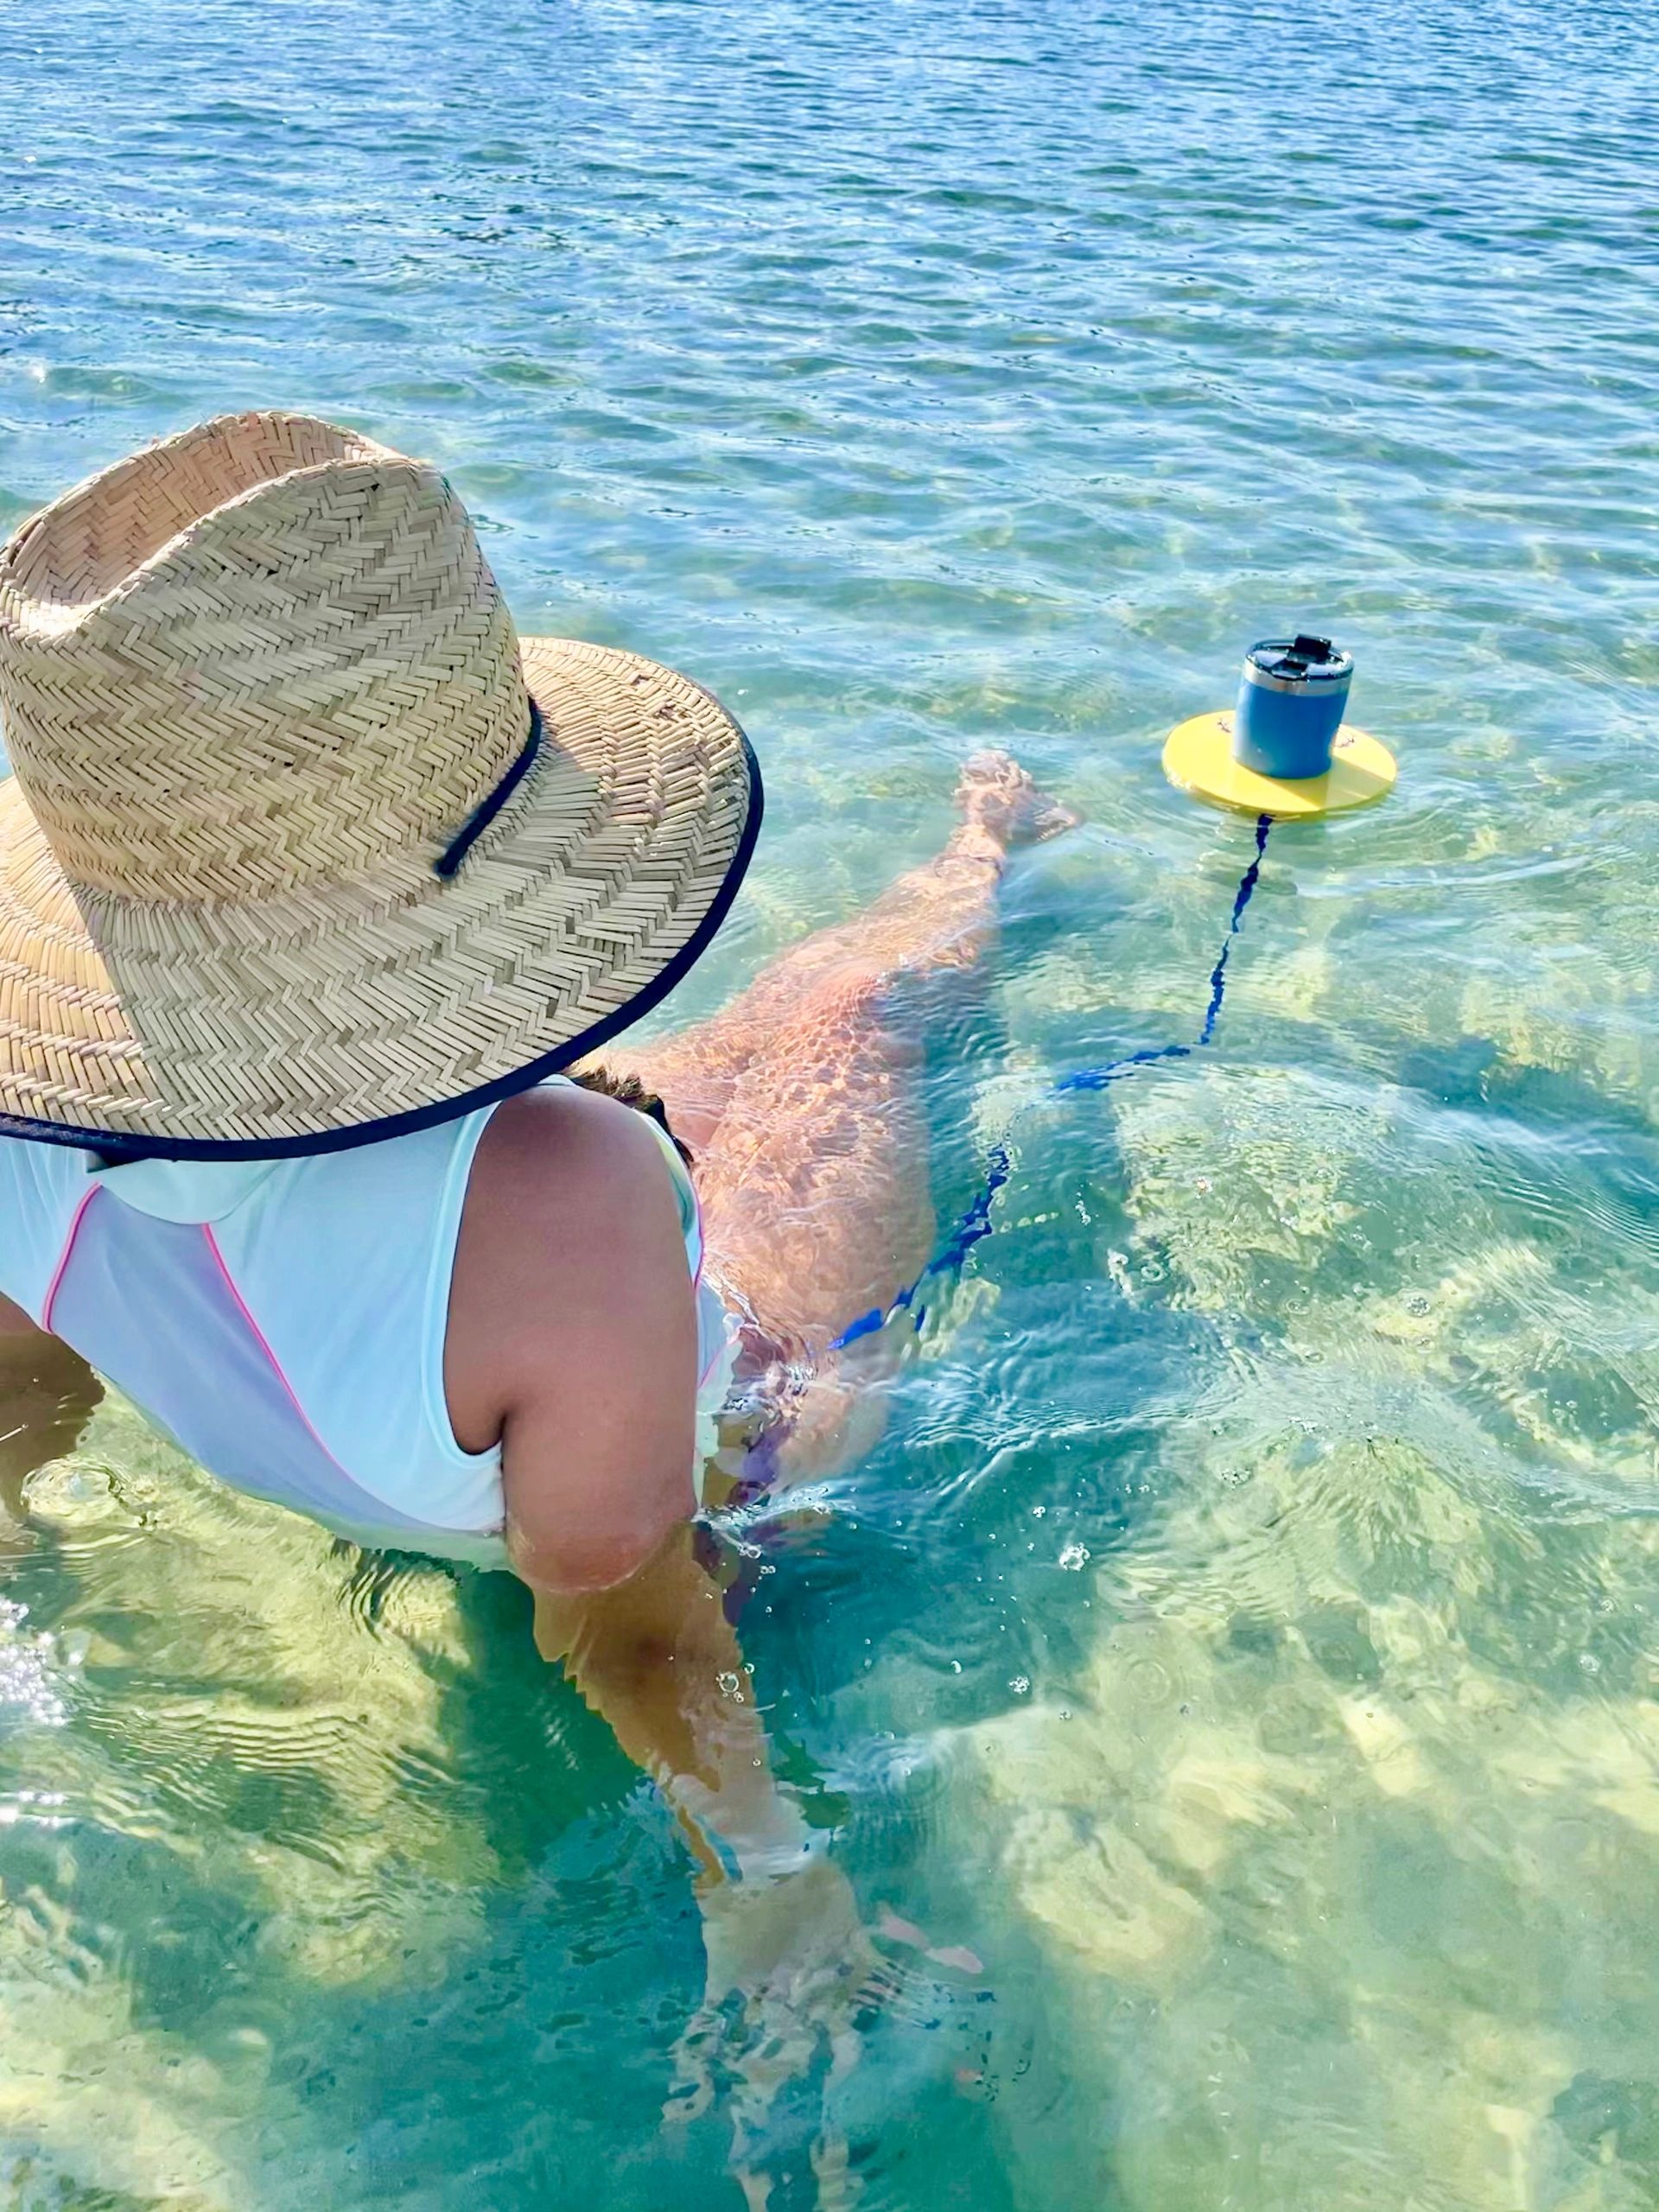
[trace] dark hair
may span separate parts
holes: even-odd
[[[646,1090],[638,1076],[630,1073],[618,1074],[603,1066],[589,1067],[571,1073],[571,1081],[588,1090],[613,1098],[620,1103],[650,1116],[668,1136],[689,1170],[695,1165],[693,1154],[671,1128],[663,1101],[658,1095]]]

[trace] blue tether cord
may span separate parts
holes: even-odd
[[[1210,996],[1202,1025],[1194,1042],[1143,1049],[1098,1067],[1077,1070],[1059,1078],[1047,1091],[1020,1110],[1020,1116],[1047,1100],[1076,1093],[1100,1091],[1140,1067],[1185,1057],[1211,1044],[1224,1003],[1228,962],[1246,910],[1256,887],[1273,817],[1263,813],[1255,823],[1254,857],[1237,886],[1228,929],[1210,976]],[[975,1245],[994,1231],[991,1211],[996,1195],[1012,1176],[1012,1163],[1007,1139],[995,1142],[989,1153],[981,1188],[922,1274],[885,1309],[873,1308],[849,1325],[829,1347],[836,1351],[881,1329],[895,1314],[907,1311],[919,1330],[926,1311],[916,1300],[930,1279],[959,1271]]]

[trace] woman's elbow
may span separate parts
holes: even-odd
[[[683,1516],[670,1519],[605,1529],[565,1529],[550,1535],[535,1535],[509,1524],[508,1555],[515,1572],[532,1589],[559,1599],[596,1595],[629,1582],[652,1560]]]

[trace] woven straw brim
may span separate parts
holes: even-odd
[[[686,677],[636,656],[581,642],[522,640],[524,676],[543,719],[541,747],[522,782],[448,880],[435,873],[435,849],[408,847],[358,877],[315,882],[263,900],[160,901],[70,887],[14,780],[0,786],[0,1131],[137,1155],[252,1158],[327,1149],[393,1135],[504,1096],[596,1048],[658,1001],[707,946],[734,895],[760,825],[760,779],[743,732],[714,698]]]

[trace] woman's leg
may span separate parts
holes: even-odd
[[[928,1187],[926,1134],[917,1090],[920,1040],[895,997],[901,980],[976,963],[995,934],[996,889],[1011,846],[1052,834],[1071,822],[1006,754],[984,754],[968,764],[957,795],[963,819],[938,857],[898,880],[864,915],[817,934],[768,965],[750,988],[713,1020],[643,1053],[633,1070],[663,1097],[673,1124],[694,1149],[711,1268],[722,1287],[743,1303],[786,1365],[804,1380],[785,1453],[791,1478],[826,1471],[871,1440],[855,1432],[855,1386],[880,1352],[871,1339],[843,1356],[830,1347],[858,1316],[886,1306],[920,1273],[933,1249],[934,1224]]]

